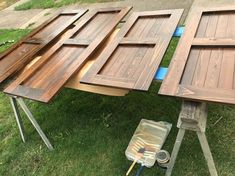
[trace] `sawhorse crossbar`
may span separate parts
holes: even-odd
[[[194,102],[184,101],[182,105],[182,108],[179,117],[177,126],[179,129],[178,133],[173,149],[168,167],[167,166],[166,176],[171,176],[172,171],[179,151],[185,132],[185,130],[189,130],[194,131],[196,132],[206,160],[209,170],[211,176],[218,176],[216,169],[207,139],[205,134],[207,117],[207,107],[206,103],[200,103]]]
[[[22,120],[18,106],[18,103],[34,127],[44,142],[48,148],[49,150],[53,150],[53,147],[48,139],[42,130],[37,122],[28,108],[24,102],[22,98],[16,97],[10,97],[11,104],[13,109],[16,120],[20,133],[21,137],[24,143],[26,141],[24,133],[24,129],[23,125]]]

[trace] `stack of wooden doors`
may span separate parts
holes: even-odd
[[[11,95],[23,97],[43,102],[49,102],[80,69],[88,62],[90,57],[103,45],[105,41],[117,27],[128,12],[130,11],[131,7],[125,7],[121,8],[105,8],[97,9],[87,12],[87,10],[80,10],[68,12],[63,12],[57,15],[52,19],[41,26],[0,56],[0,83],[24,68],[24,71],[20,73],[12,83],[8,85],[4,92]],[[182,14],[183,10],[178,9],[176,10],[168,10],[132,13],[130,17],[121,28],[116,37],[108,44],[82,79],[83,82],[126,89],[148,90],[149,87],[161,61]]]
[[[133,12],[116,35],[105,47],[104,44],[109,36],[115,31],[120,24],[121,20],[126,16],[132,7],[121,7],[119,8],[105,8],[97,9],[87,12],[89,10],[79,10],[59,13],[53,18],[46,22],[0,56],[0,83],[8,79],[17,72],[24,70],[16,78],[4,91],[5,93],[44,102],[49,102],[65,85],[75,74],[79,72],[95,53],[102,48],[101,52],[96,58],[91,67],[79,78],[79,82],[90,84],[116,88],[127,90],[148,90],[155,74],[159,66],[182,14],[183,9],[142,12]],[[231,7],[222,7],[218,8],[195,9],[192,16],[188,21],[185,32],[178,46],[170,66],[168,75],[164,81],[159,92],[161,94],[203,101],[209,101],[233,104],[235,103],[234,85],[235,55],[235,35],[234,31],[235,17],[235,8]]]

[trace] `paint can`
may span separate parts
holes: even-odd
[[[156,160],[159,166],[163,168],[167,168],[168,164],[170,160],[170,155],[168,151],[164,150],[160,150],[156,155]]]

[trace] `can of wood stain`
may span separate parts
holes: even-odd
[[[156,160],[159,166],[163,168],[167,168],[168,164],[170,160],[170,156],[169,152],[168,152],[165,150],[160,150],[156,155]]]

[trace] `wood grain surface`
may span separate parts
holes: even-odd
[[[113,41],[103,52],[81,80],[82,83],[94,84],[114,87],[121,88],[141,90],[148,90],[151,83],[166,50],[177,25],[183,12],[182,8],[174,10],[151,11],[147,12],[136,12],[132,14],[117,36]]]
[[[31,99],[43,102],[49,102],[59,91],[66,83],[87,61],[87,60],[111,33],[118,24],[129,11],[130,11],[131,7],[125,7],[123,8],[102,8],[93,10],[89,12],[75,24],[75,27],[65,34],[58,42],[53,45],[41,55],[41,58],[22,74],[11,84],[3,91],[6,93]]]
[[[32,60],[36,53],[45,48],[52,42],[54,42],[57,38],[68,30],[74,22],[87,12],[87,10],[76,10],[78,11],[66,12],[62,12],[57,14],[53,17],[34,30],[27,36],[14,45],[5,52],[0,55],[0,83],[20,69],[25,66],[28,62]]]
[[[169,72],[160,89],[159,94],[173,96],[202,101],[208,101],[232,104],[235,104],[235,93],[234,89],[235,82],[234,78],[235,62],[235,7],[222,7],[220,8],[196,9],[188,24],[186,24],[186,30],[178,46],[175,54],[170,65]]]

